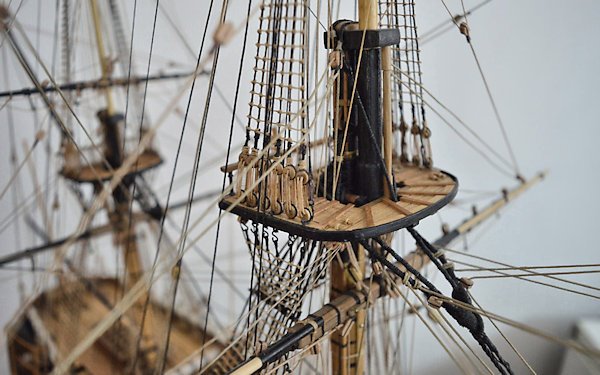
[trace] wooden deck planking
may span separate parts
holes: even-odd
[[[357,207],[352,204],[343,204],[337,201],[330,201],[322,197],[315,198],[313,219],[307,226],[314,229],[328,231],[347,231],[364,229],[389,223],[417,213],[443,199],[455,189],[455,181],[436,170],[423,169],[410,166],[400,168],[395,165],[394,170],[396,182],[402,182],[406,185],[398,188],[399,202],[386,202],[382,199],[371,202],[366,205]],[[289,219],[284,214],[276,216],[278,219],[292,223],[301,224],[299,218]],[[247,209],[252,209],[242,204],[240,205]]]
[[[65,358],[76,345],[109,313],[109,308],[101,302],[95,294],[84,289],[79,289],[74,293],[65,293],[63,288],[56,288],[45,293],[37,299],[32,307],[37,311],[45,328],[52,337],[60,358]],[[176,315],[174,318],[171,333],[170,348],[167,360],[167,369],[185,359],[199,348],[202,336],[199,327]],[[119,373],[123,364],[107,347],[108,331],[103,337],[107,337],[98,339],[88,350],[77,359],[76,364],[84,366],[92,374],[110,374]],[[124,343],[135,342],[135,329],[140,327],[143,312],[132,309],[126,313],[121,321],[126,329],[118,331]],[[164,339],[164,335],[167,331],[168,315],[167,311],[161,307],[152,303],[151,308],[156,319],[152,322],[156,327],[157,336],[156,341],[162,343]],[[121,288],[114,280],[104,279],[95,283],[98,290],[104,295],[110,298]],[[126,357],[132,353],[121,353]],[[70,327],[76,327],[76,329],[69,331]],[[207,342],[212,338],[207,336]]]

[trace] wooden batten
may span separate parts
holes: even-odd
[[[383,80],[383,146],[384,150],[383,155],[387,174],[387,178],[384,182],[383,180],[386,197],[390,198],[391,194],[387,180],[393,183],[393,175],[392,171],[393,161],[393,135],[392,112],[392,95],[391,91],[392,71],[392,64],[391,47],[382,47],[382,68],[383,72],[382,76]]]

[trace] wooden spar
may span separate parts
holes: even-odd
[[[378,2],[374,0],[359,0],[359,7],[358,11],[359,15],[359,30],[374,30],[379,29],[379,21],[378,6]]]
[[[101,23],[101,19],[98,7],[96,0],[90,0],[91,9],[98,52],[102,74],[102,79],[108,79],[110,75],[110,61],[105,53],[104,44],[102,33]],[[106,99],[107,111],[109,116],[114,114],[114,108],[111,93],[109,87],[104,89]]]
[[[112,223],[92,227],[77,236],[71,235],[37,246],[32,247],[10,254],[0,257],[0,267],[13,262],[23,259],[30,258],[38,254],[60,246],[70,241],[77,241],[89,239],[101,235],[113,232],[114,228]],[[210,192],[197,195],[190,200],[183,200],[169,205],[168,210],[171,211],[183,208],[192,203],[216,197],[221,193],[221,189]],[[154,216],[152,212],[145,211],[132,214],[132,219],[136,222],[140,221],[155,220],[160,220],[162,216]]]
[[[391,78],[392,74],[392,64],[391,47],[387,46],[382,48],[382,69],[383,73],[382,77],[383,81],[383,135],[384,157],[385,165],[389,181],[393,182],[392,168],[393,156],[393,135],[392,112]],[[383,181],[386,197],[391,198],[392,194],[389,190],[389,185],[387,181]]]
[[[42,245],[29,248],[15,253],[0,257],[0,267],[19,260],[32,257],[38,254],[60,246],[70,241],[77,241],[89,239],[101,235],[113,232],[114,228],[112,223],[90,228],[78,236],[67,236]],[[148,215],[144,213],[135,213],[132,218],[134,221],[149,219]]]
[[[356,313],[355,320],[351,328],[345,332],[338,330],[333,333],[330,339],[331,356],[333,373],[340,375],[360,375],[364,373],[366,348],[364,347],[366,312],[363,308]],[[333,300],[346,291],[356,289],[364,276],[366,271],[365,250],[359,245],[354,246],[347,246],[346,254],[350,261],[346,262],[339,257],[334,258],[330,266],[330,278],[331,282],[330,299]],[[373,0],[359,0],[359,30],[377,30],[379,26],[377,1]],[[369,70],[377,67],[372,67],[367,63],[368,59],[364,59],[362,71],[358,75],[366,76],[372,74]],[[380,107],[377,101],[370,103],[365,95],[366,105]],[[376,121],[381,117],[375,116],[370,116],[371,122]],[[386,187],[385,179],[380,182]],[[372,77],[380,77],[377,73]],[[376,123],[370,126],[377,126]],[[379,111],[379,107],[374,110]]]
[[[114,211],[109,214],[116,226],[115,235],[118,243],[122,250],[125,267],[125,285],[127,290],[132,289],[141,279],[143,271],[137,240],[136,227],[135,222],[131,220],[129,212],[132,205],[132,198],[129,192],[131,181],[117,187],[113,192],[115,206]],[[99,112],[98,116],[101,122],[104,133],[105,157],[112,168],[116,169],[122,166],[124,158],[124,136],[121,129],[123,117],[115,112],[110,87],[106,87],[104,91],[106,99],[106,109]],[[140,328],[142,361],[139,366],[152,368],[157,364],[158,355],[155,339],[153,310],[145,308],[145,301],[149,300],[149,293],[147,290],[135,303],[133,307],[140,316],[145,315],[146,319]],[[102,79],[109,79],[112,70],[110,61],[105,52],[102,30],[101,16],[98,7],[97,0],[90,0],[98,53],[101,69]]]
[[[37,87],[6,91],[0,92],[0,98],[5,97],[30,96],[35,94],[60,91],[64,92],[71,91],[82,92],[80,91],[95,89],[106,89],[111,87],[122,86],[135,85],[147,82],[187,78],[195,74],[194,72],[182,72],[184,73],[160,74],[147,76],[138,76],[129,78],[102,78],[94,80],[83,81],[67,83],[56,86],[52,85],[44,86],[39,89]],[[204,74],[204,72],[199,72],[198,75]]]
[[[461,234],[467,233],[471,228],[475,226],[480,222],[485,220],[491,216],[500,209],[519,196],[525,191],[545,178],[546,172],[542,172],[525,182],[514,190],[505,192],[504,199],[499,200],[465,222],[456,229]]]
[[[244,365],[243,367],[238,369],[231,372],[232,375],[249,375],[254,373],[258,371],[262,368],[263,364],[262,360],[260,358],[256,357],[255,357]]]
[[[0,257],[0,267],[13,262],[23,259],[30,258],[38,254],[60,246],[70,241],[77,241],[89,239],[101,235],[113,232],[114,228],[112,223],[93,227],[76,236],[72,235],[68,236],[37,246],[32,247],[10,254]],[[192,203],[216,197],[221,193],[221,189],[203,194],[199,194],[190,200],[183,200],[169,205],[168,210],[171,211],[183,208]],[[146,212],[138,212],[133,214],[132,219],[136,222],[154,219],[159,221],[163,216],[157,217],[152,215],[152,213]]]
[[[375,282],[368,288],[349,290],[339,296],[292,327],[288,334],[239,366],[232,374],[245,375],[256,373],[270,363],[295,350],[306,348],[315,343],[327,334],[342,327],[349,321],[353,320],[356,316],[357,311],[364,310],[366,304],[386,295],[380,284]],[[544,178],[545,173],[540,173],[512,190],[505,192],[501,198],[493,202],[483,210],[446,233],[434,242],[435,247],[446,247],[461,235],[465,234],[482,223],[496,213],[509,202],[515,199]],[[408,254],[405,259],[411,266],[417,270],[421,269],[429,263],[429,258],[417,249]],[[402,280],[394,279],[398,286],[402,286]],[[400,264],[395,264],[400,270],[405,271],[404,267]],[[369,284],[370,279],[366,278],[363,282]]]
[[[364,309],[356,313],[354,324],[348,332],[336,331],[332,334],[330,341],[332,364],[333,373],[343,375],[356,375],[364,373],[364,360],[366,349],[364,346],[364,339],[366,316],[366,312]],[[341,257],[337,257],[332,260],[330,267],[330,277],[331,281],[330,300],[334,300],[349,290],[355,290],[364,277],[366,270],[365,250],[359,245],[353,247],[348,244],[345,251],[348,257],[355,261],[340,262]]]
[[[127,284],[133,285],[138,281],[141,274],[141,268],[137,245],[135,239],[135,225],[129,220],[128,215],[131,198],[128,193],[124,192],[128,187],[118,187],[113,193],[115,201],[115,220],[121,227],[117,234],[120,243],[124,248],[126,267],[128,274]],[[112,99],[111,91],[108,87],[104,89],[106,100],[106,110],[99,112],[99,117],[104,131],[105,157],[111,166],[116,169],[121,166],[123,159],[123,138],[120,127],[121,123],[121,119],[115,115],[115,111]],[[102,79],[108,79],[111,73],[110,62],[105,53],[104,42],[102,34],[102,27],[100,14],[96,0],[90,0],[91,11],[94,25],[94,30],[96,39],[98,56],[100,61]]]

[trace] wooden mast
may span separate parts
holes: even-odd
[[[359,6],[358,10],[359,14],[359,30],[375,30],[379,29],[379,21],[378,6],[378,2],[374,0],[359,0]]]
[[[366,316],[366,311],[363,309],[357,312],[355,320],[347,330],[339,330],[332,333],[330,340],[332,364],[332,374],[355,375],[362,374],[364,370],[364,356],[366,352],[364,345],[364,331]],[[348,246],[341,256],[348,258],[340,262],[341,258],[335,258],[331,263],[331,279],[330,300],[333,300],[349,290],[356,289],[364,277],[366,265],[365,259],[364,250],[359,244],[356,247]]]
[[[96,0],[90,0],[91,11],[94,25],[94,29],[101,69],[102,76],[101,80],[108,80],[110,77],[110,71],[111,71],[109,58],[105,54],[104,42],[102,34],[101,18]],[[106,109],[109,115],[114,115],[114,109],[111,92],[109,88],[104,88],[103,90],[105,94],[107,107]]]
[[[367,311],[361,308],[356,314],[354,321],[347,329],[335,331],[331,336],[330,341],[332,364],[332,373],[340,375],[360,375],[364,373],[366,348],[365,347],[365,326]],[[330,300],[334,300],[347,291],[359,288],[366,271],[365,251],[359,244],[352,246],[347,246],[341,257],[334,258],[330,266],[331,274]],[[379,26],[377,2],[373,0],[359,0],[359,30],[377,30]],[[371,62],[377,64],[378,56],[374,55],[374,59],[365,58],[364,63],[358,74],[370,74],[369,70],[377,69]],[[381,111],[378,103],[368,103],[369,98],[367,97],[362,100],[367,101],[366,105],[371,104],[373,112]],[[389,188],[384,188],[385,195],[390,196]],[[376,115],[371,117],[372,121],[381,118]],[[386,186],[385,179],[381,179],[381,183]],[[370,124],[374,127],[380,124]],[[377,73],[374,77],[381,77]],[[374,82],[377,86],[381,82]],[[389,171],[391,171],[391,159]],[[334,112],[339,115],[338,111]]]
[[[129,188],[133,180],[125,179],[113,192],[114,211],[108,215],[115,226],[116,243],[122,248],[126,273],[125,286],[128,290],[139,281],[143,273],[139,250],[137,245],[135,221],[129,213],[132,202],[131,192]],[[115,112],[110,87],[103,89],[106,100],[106,108],[98,113],[104,133],[105,157],[112,168],[119,168],[124,160],[124,136],[121,132],[123,117]],[[152,317],[152,307],[146,312],[146,320],[140,330],[141,340],[141,355],[144,360],[139,364],[145,368],[153,368],[156,363],[157,353],[155,347]],[[91,9],[98,52],[101,68],[102,80],[109,80],[111,73],[111,62],[105,52],[100,13],[98,7],[97,0],[90,0]],[[134,304],[134,314],[143,314],[144,304],[148,297],[147,292]]]

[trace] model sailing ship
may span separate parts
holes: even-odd
[[[434,166],[421,79],[421,66],[413,1],[359,0],[357,20],[334,20],[332,9],[325,19],[329,20],[313,46],[308,29],[311,13],[308,0],[259,0],[256,49],[243,148],[233,149],[230,135],[227,154],[236,159],[220,167],[225,176],[219,217],[237,214],[249,252],[252,279],[245,309],[232,329],[216,331],[188,320],[174,308],[186,245],[195,176],[192,182],[181,239],[171,246],[174,256],[162,262],[172,277],[170,301],[157,301],[150,291],[160,261],[144,271],[136,234],[136,223],[149,220],[162,231],[170,206],[163,206],[143,176],[161,164],[161,155],[151,146],[157,127],[146,127],[142,119],[133,147],[126,145],[124,114],[115,109],[113,91],[117,86],[134,87],[149,83],[151,76],[116,79],[105,46],[105,33],[97,0],[89,0],[101,77],[97,81],[42,84],[33,72],[14,30],[15,22],[6,9],[2,14],[5,39],[35,86],[9,95],[40,95],[55,124],[61,129],[62,178],[72,182],[73,190],[83,195],[83,186],[91,186],[93,191],[76,234],[2,259],[2,265],[52,248],[56,250],[54,265],[62,270],[55,282],[29,299],[7,331],[12,373],[18,374],[59,373],[229,373],[242,374],[298,371],[305,362],[312,373],[361,374],[375,370],[366,351],[367,342],[382,332],[368,329],[369,314],[392,300],[405,300],[409,291],[422,297],[422,306],[439,322],[455,321],[481,350],[482,356],[498,373],[512,374],[510,365],[488,337],[481,309],[474,305],[469,291],[471,280],[458,277],[442,248],[481,223],[541,178],[523,179],[517,188],[505,191],[499,199],[431,242],[419,234],[417,224],[450,203],[458,191],[458,178]],[[73,243],[111,232],[126,272],[122,278],[90,278],[63,254]],[[85,154],[72,135],[70,92],[91,89],[104,96],[105,105],[96,108],[102,143],[92,146],[96,160]],[[228,2],[224,0],[210,53],[213,65],[208,84],[207,112],[221,48],[233,32],[226,20]],[[418,249],[402,257],[394,246],[394,239],[402,229],[413,237]],[[429,262],[437,268],[451,292],[446,294],[421,271]],[[329,62],[321,74],[312,74],[311,50],[318,50]],[[89,227],[90,217],[105,209],[109,222],[101,227]],[[68,110],[65,116],[47,95],[58,91]],[[207,118],[205,112],[194,167],[197,172]],[[316,292],[326,289],[328,296],[322,308],[312,303]],[[469,39],[468,25],[456,17],[458,29]],[[199,63],[189,80],[203,72]],[[70,1],[62,1],[67,16]],[[390,344],[382,352],[394,351]],[[253,9],[249,1],[248,19]],[[175,78],[168,75],[152,79]]]

